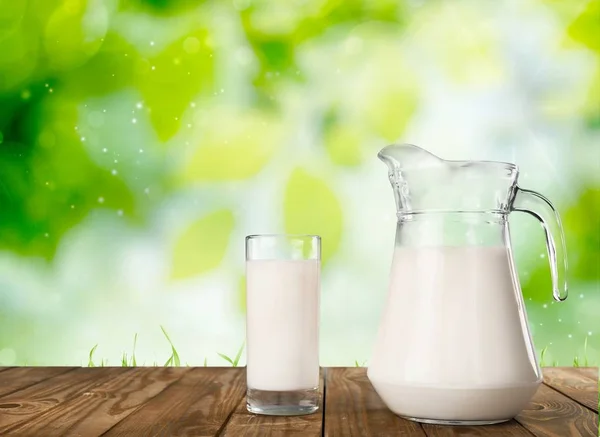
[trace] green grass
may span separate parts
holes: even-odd
[[[234,359],[232,359],[228,356],[222,353],[217,352],[217,356],[218,355],[226,361],[230,363],[233,367],[237,367],[242,353],[245,346],[245,342],[243,342],[236,355]],[[206,358],[205,360],[205,366],[206,364]]]
[[[180,359],[178,353],[171,340],[166,331],[162,325],[160,325],[160,327],[164,335],[169,343],[171,347],[171,351],[172,351],[171,355],[164,365],[166,367],[170,365],[173,366],[180,366]]]
[[[547,351],[548,347],[548,345],[541,350],[540,357],[540,367],[544,367],[545,365],[545,355]]]
[[[161,324],[160,327],[171,349],[171,355],[164,364],[165,367],[170,366],[181,366],[181,360],[179,354],[165,328]],[[121,358],[121,366],[126,367],[137,367],[136,352],[138,333],[134,336],[132,353],[130,358],[125,351]],[[576,355],[573,360],[572,367],[587,367],[596,365],[589,361],[587,352],[588,346],[588,338],[586,337],[584,343],[583,356]],[[238,367],[241,356],[245,347],[245,340],[233,358],[223,353],[217,352],[218,356],[227,362],[233,367]],[[97,366],[94,361],[94,355],[97,349],[98,343],[90,349],[88,360],[88,367],[102,367],[108,365],[108,360],[102,359]],[[545,346],[540,352],[540,366],[543,367],[547,366],[546,357],[549,347]],[[354,367],[365,367],[367,360],[361,362],[354,360]],[[558,360],[553,360],[551,366],[555,367],[559,365]],[[203,362],[204,367],[208,367],[208,361],[206,356]],[[155,361],[152,366],[158,367],[158,363]]]
[[[181,363],[179,355],[174,345],[164,327],[160,325],[161,329],[171,348],[171,354],[169,358],[165,363],[164,366],[180,366]],[[121,367],[137,367],[136,350],[138,336],[137,332],[134,336],[132,353],[130,358],[128,358],[127,352],[123,352],[121,359]],[[88,367],[97,367],[93,357],[98,345],[97,343],[89,352]],[[101,359],[100,368],[108,364],[108,360]],[[156,360],[153,364],[154,368],[158,366]]]
[[[127,352],[123,352],[123,356],[121,358],[121,366],[124,367],[133,367],[137,366],[137,362],[135,358],[135,347],[137,344],[137,332],[133,338],[133,350],[131,353],[131,357],[128,361],[127,358]]]
[[[582,363],[584,367],[588,367],[589,363],[587,355],[587,351],[588,337],[585,338],[584,347],[584,352],[583,361],[581,364],[579,357],[577,356],[576,355],[573,361],[573,367],[580,367]]]
[[[583,352],[583,356],[576,355],[573,359],[572,363],[572,367],[585,367],[594,366],[598,365],[589,361],[588,354],[588,338],[586,335],[584,342]],[[548,349],[548,345],[540,351],[540,367],[545,367],[547,364],[545,359]],[[556,367],[559,366],[559,362],[557,360],[553,360],[551,364],[552,367]]]
[[[95,351],[97,348],[98,344],[97,344],[90,350],[89,354],[88,367],[96,367],[93,361],[93,355]]]
[[[161,324],[159,326],[171,349],[171,354],[163,366],[165,367],[172,366],[181,367],[181,360],[178,352],[166,330]],[[138,335],[137,332],[134,336],[132,353],[129,358],[127,352],[123,352],[120,363],[122,367],[137,367],[136,350]],[[245,342],[244,340],[235,357],[233,358],[221,353],[216,353],[222,358],[232,365],[234,367],[238,367],[241,356],[245,346]],[[90,350],[88,358],[88,367],[103,367],[108,365],[108,360],[102,359],[98,365],[94,361],[94,355],[98,347],[98,343]],[[208,367],[207,358],[205,356],[203,364],[204,367]],[[159,365],[155,360],[152,365],[157,368]],[[186,366],[190,367],[190,366],[186,361]]]
[[[131,362],[131,366],[137,366],[136,356],[135,355],[135,351],[137,343],[137,338],[138,334],[136,333],[134,337],[133,349],[132,354]]]

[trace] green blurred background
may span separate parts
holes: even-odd
[[[86,365],[90,349],[97,344],[96,355],[116,366],[137,335],[137,364],[162,363],[172,352],[159,326],[165,327],[184,364],[227,365],[217,352],[234,356],[244,339],[244,235],[252,233],[317,233],[323,236],[321,359],[323,365],[350,365],[368,360],[387,289],[395,228],[394,204],[385,166],[376,159],[377,150],[395,140],[415,143],[449,159],[494,159],[518,163],[522,186],[545,193],[563,216],[570,260],[570,297],[564,304],[553,303],[543,232],[533,217],[511,215],[515,254],[535,343],[546,365],[599,364],[600,353],[600,2],[547,0],[479,1],[238,0],[228,1],[155,0],[0,0],[0,365]]]

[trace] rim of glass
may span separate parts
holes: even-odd
[[[444,159],[429,151],[419,146],[409,143],[393,143],[386,146],[378,152],[378,156],[381,160],[387,157],[385,151],[398,147],[411,147],[416,148],[446,163],[463,167],[466,166],[492,166],[501,167],[507,170],[514,171],[519,171],[518,165],[510,162],[490,160],[458,160]],[[434,165],[424,165],[422,166],[418,165],[413,167],[417,169],[432,167]],[[403,170],[402,166],[399,167]]]
[[[497,167],[501,167],[507,170],[514,171],[520,170],[516,164],[502,161],[482,160],[443,160],[451,164],[457,165],[462,167],[473,166],[491,167],[492,166]]]
[[[269,234],[251,234],[246,236],[246,240],[261,238],[290,238],[307,239],[305,238],[321,240],[321,238],[319,235],[311,234],[287,234],[283,233],[279,234],[275,233],[271,233]]]
[[[501,161],[479,160],[446,160],[440,158],[440,160],[449,165],[460,167],[494,167],[512,172],[519,171],[518,165],[511,163]],[[435,164],[416,165],[414,166],[405,167],[399,166],[400,170],[409,171],[419,170],[440,167],[437,163]]]

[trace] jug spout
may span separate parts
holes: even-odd
[[[438,157],[432,153],[418,146],[410,144],[395,144],[384,147],[378,154],[378,158],[388,165],[390,172],[404,168],[442,165],[446,161]]]
[[[393,189],[398,213],[407,212],[413,209],[411,199],[411,192],[408,185],[407,174],[407,169],[413,169],[425,167],[438,167],[443,166],[445,161],[428,151],[415,145],[409,144],[393,144],[385,147],[378,153],[378,158],[386,164],[388,168],[388,177]]]
[[[487,212],[508,213],[516,185],[518,170],[514,164],[490,161],[461,161],[445,160],[420,147],[410,144],[396,144],[387,146],[380,151],[378,157],[388,166],[388,176],[394,192],[398,214],[404,214],[422,212]]]

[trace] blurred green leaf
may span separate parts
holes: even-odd
[[[21,24],[25,15],[27,7],[27,1],[0,0],[0,42],[9,35],[17,31]]]
[[[108,29],[108,11],[101,1],[89,0],[71,0],[63,3],[53,12],[48,21],[44,33],[44,45],[48,61],[51,67],[56,70],[67,70],[82,64],[90,58],[97,52]]]
[[[22,254],[51,258],[62,235],[85,217],[91,209],[100,207],[119,209],[130,214],[133,210],[133,197],[122,180],[92,163],[75,128],[77,121],[77,108],[74,102],[55,96],[39,105],[31,104],[24,105],[8,120],[4,120],[1,124],[5,125],[3,145],[0,149],[0,203],[4,211],[0,216],[0,247],[5,247]]]
[[[33,74],[37,64],[38,56],[38,36],[35,30],[28,23],[24,22],[11,32],[0,38],[0,94],[14,89],[25,82]]]
[[[587,120],[588,128],[593,129],[600,129],[600,105],[597,103],[600,102],[600,55],[596,61],[595,69],[591,84],[587,94],[587,99],[584,106],[584,113]]]
[[[499,86],[505,82],[510,74],[510,70],[504,58],[499,37],[493,19],[485,7],[474,7],[467,2],[424,2],[411,17],[411,27],[418,36],[417,50],[427,54],[427,58],[432,60],[435,69],[445,76],[445,81],[450,81],[470,86]],[[415,70],[420,66],[414,64]],[[471,25],[465,26],[466,21]]]
[[[284,216],[285,232],[292,234],[316,234],[322,236],[322,261],[324,266],[337,251],[341,241],[343,218],[341,203],[327,181],[313,175],[301,168],[297,168],[293,171],[285,189],[284,200]]]
[[[201,136],[200,143],[191,157],[186,163],[186,167],[181,175],[184,182],[195,181],[228,181],[246,179],[256,175],[271,158],[283,141],[281,123],[274,116],[256,111],[247,111],[241,112],[230,110],[222,110],[214,108],[201,123]]]
[[[33,25],[34,25],[40,29],[40,33],[42,34],[49,20],[57,9],[65,6],[69,7],[69,5],[65,5],[66,1],[64,0],[25,0],[21,3],[27,3],[27,20],[31,21]],[[75,1],[72,5],[76,8],[79,4]]]
[[[139,87],[147,107],[151,110],[150,119],[160,139],[165,141],[172,137],[178,130],[181,124],[181,117],[193,98],[200,92],[211,92],[213,88],[214,65],[211,36],[207,29],[199,29],[174,42],[156,56],[149,58],[147,66],[138,72],[137,78]]]
[[[593,281],[600,282],[600,201],[600,187],[588,186],[568,209],[563,214],[563,222],[570,256],[569,263],[569,276],[578,280]]]
[[[583,11],[570,25],[567,30],[568,34],[575,40],[583,44],[590,49],[595,51],[600,55],[600,0],[590,0]]]
[[[136,12],[138,13],[142,11],[152,13],[161,16],[179,14],[206,2],[203,0],[121,0],[120,6],[122,10]]]
[[[545,258],[537,262],[531,269],[530,274],[526,280],[522,281],[522,293],[538,303],[548,302],[552,295],[552,285],[549,267],[547,260]]]
[[[257,87],[268,92],[273,92],[277,77],[289,76],[298,79],[295,55],[296,49],[307,40],[318,37],[338,26],[354,27],[358,23],[373,21],[391,22],[398,27],[403,24],[404,9],[402,2],[387,0],[375,2],[365,2],[361,0],[312,0],[296,3],[293,8],[284,3],[274,3],[268,0],[254,0],[240,11],[241,22],[247,38],[260,62],[261,67],[254,82]]]
[[[338,123],[329,127],[324,134],[324,141],[327,153],[334,164],[352,167],[361,164],[363,156],[361,148],[366,139],[364,134],[360,127],[355,124],[347,123]]]
[[[600,88],[600,0],[589,0],[581,12],[569,25],[566,33],[575,41],[582,44],[589,49],[594,51],[597,56],[590,88],[587,94],[587,98],[583,109],[590,128],[600,129]],[[571,4],[578,5],[577,1]]]
[[[415,87],[408,88],[403,85],[397,86],[392,85],[391,87],[381,88],[373,92],[367,102],[363,115],[370,129],[381,137],[390,142],[395,141],[402,135],[417,106],[418,99],[415,91]]]
[[[98,95],[105,95],[125,87],[133,86],[137,83],[136,74],[145,74],[149,68],[149,62],[140,57],[135,47],[120,36],[113,32],[109,32],[97,53],[87,62],[78,68],[64,72],[63,81],[64,85],[70,94],[83,98]]]
[[[561,214],[567,245],[569,261],[568,281],[580,281],[600,282],[600,253],[598,249],[600,245],[600,236],[598,232],[600,228],[600,188],[589,187],[577,198],[574,203]],[[552,285],[549,264],[545,252],[543,257],[537,258],[529,276],[522,280],[522,287],[525,294],[538,302],[547,302],[551,295]],[[540,240],[542,234],[540,229]]]
[[[196,221],[183,231],[176,241],[173,253],[173,259],[171,275],[171,279],[182,279],[199,275],[218,267],[225,255],[234,225],[234,216],[230,210],[224,209],[209,214]]]

